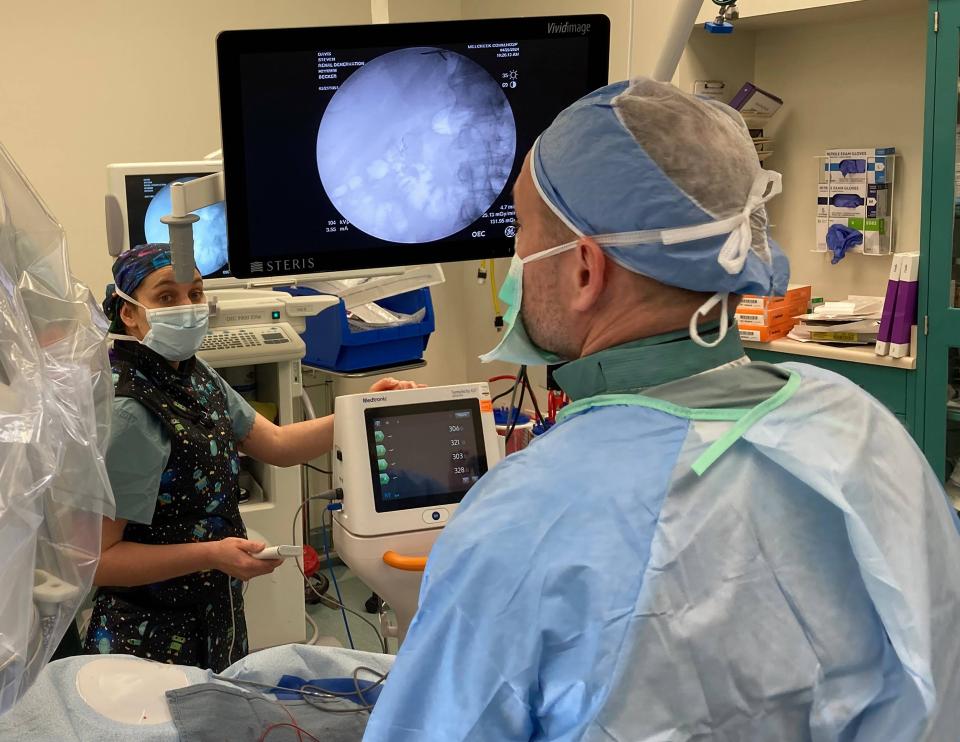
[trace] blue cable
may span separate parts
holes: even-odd
[[[345,605],[341,595],[339,587],[332,564],[329,553],[328,541],[325,527],[321,529],[323,541],[324,552],[328,568],[337,596],[346,631],[347,636],[351,649],[356,650],[352,637],[346,613],[343,607]],[[327,506],[327,511],[339,510],[340,507],[334,508],[332,504]]]

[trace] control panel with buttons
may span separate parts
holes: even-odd
[[[302,340],[288,323],[278,323],[277,324],[228,327],[212,329],[205,338],[197,355],[211,365],[220,366],[266,363],[300,359],[305,355],[305,346]]]

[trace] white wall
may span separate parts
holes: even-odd
[[[157,4],[136,0],[86,0],[77,3],[58,0],[0,0],[3,34],[0,61],[0,138],[67,230],[73,271],[99,293],[109,278],[110,258],[106,255],[103,199],[106,186],[105,165],[110,162],[197,159],[220,146],[215,50],[215,37],[220,30],[253,27],[370,23],[369,3],[307,0],[172,0]]]
[[[452,20],[459,20],[462,16],[462,5],[461,0],[381,0],[387,7],[387,12],[390,23]]]

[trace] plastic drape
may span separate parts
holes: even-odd
[[[0,563],[0,714],[12,706],[27,689],[54,652],[91,586],[99,555],[102,515],[114,516],[114,503],[104,463],[113,394],[112,379],[105,341],[107,322],[90,291],[70,274],[64,231],[4,148],[0,144],[0,543],[5,551]]]

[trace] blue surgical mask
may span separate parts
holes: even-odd
[[[563,358],[540,348],[531,341],[522,321],[521,310],[524,264],[547,258],[571,250],[577,246],[578,241],[574,241],[545,250],[522,259],[515,254],[512,259],[509,271],[500,289],[499,298],[510,306],[504,315],[505,333],[499,344],[493,350],[479,357],[482,362],[502,361],[513,364],[531,366],[553,364],[561,362]]]
[[[150,329],[140,343],[172,362],[184,361],[194,356],[201,346],[208,331],[209,308],[206,303],[185,305],[163,308],[148,308],[116,288],[116,293],[125,300],[144,309]],[[129,336],[112,335],[113,339],[132,340],[136,339]]]

